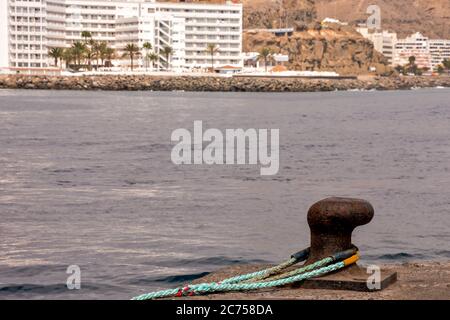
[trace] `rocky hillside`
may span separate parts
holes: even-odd
[[[450,39],[450,0],[315,0],[317,16],[320,20],[326,17],[331,17],[350,22],[354,25],[365,22],[368,16],[365,12],[368,6],[373,4],[377,5],[381,8],[382,28],[398,32],[401,38],[416,31],[420,31],[427,36],[433,38],[443,38]]]
[[[278,28],[289,27],[296,23],[302,22],[305,23],[310,23],[317,19],[314,0],[243,0],[244,10],[244,29],[263,28]]]
[[[335,25],[330,25],[326,28],[322,28],[318,22],[315,0],[243,0],[244,8],[244,26],[247,30],[244,34],[244,51],[258,51],[264,47],[270,48],[272,52],[288,54],[290,58],[288,65],[289,69],[300,70],[335,71],[343,75],[368,73],[369,67],[375,67],[378,74],[388,74],[392,72],[383,56],[375,51],[371,42],[365,39],[351,27]],[[285,27],[295,27],[295,32],[290,36],[278,37],[270,33],[251,31],[247,29],[270,28],[283,28]]]
[[[244,51],[258,51],[264,47],[270,48],[272,52],[279,53],[288,54],[290,58],[289,68],[295,70],[310,70],[327,71],[332,70],[344,75],[368,73],[369,67],[375,67],[378,74],[389,74],[393,71],[386,66],[387,62],[383,56],[375,51],[371,42],[363,38],[359,33],[348,27],[335,26],[320,30],[310,27],[304,30],[298,30],[292,35],[288,37],[285,36],[279,37],[267,32],[260,32],[248,31],[244,33]]]

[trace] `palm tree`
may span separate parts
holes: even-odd
[[[172,47],[168,46],[165,46],[163,49],[163,53],[166,59],[166,70],[169,70],[170,63],[169,58],[170,60],[170,56],[173,52],[173,51]]]
[[[214,71],[214,55],[219,51],[219,47],[215,44],[213,43],[208,43],[206,49],[209,54],[210,54],[211,58],[211,69],[213,73]]]
[[[265,68],[265,72],[267,72],[267,66],[268,62],[271,57],[272,54],[270,49],[265,47],[261,49],[258,55],[258,60],[261,59],[265,60],[264,61]]]
[[[108,59],[110,61],[114,59],[115,57],[115,49],[108,47],[107,47],[105,51],[105,55],[106,59]]]
[[[92,38],[92,33],[88,31],[83,31],[81,32],[81,36],[84,40],[85,48],[85,57],[87,58],[88,62],[88,69],[91,70],[92,58],[93,54],[92,50],[92,46],[94,42],[94,41]]]
[[[74,60],[74,53],[72,48],[67,48],[63,50],[63,52],[62,59],[64,60],[66,65],[66,69],[68,69],[70,67],[70,63]]]
[[[88,69],[91,70],[92,70],[92,60],[95,56],[95,50],[94,48],[96,43],[95,40],[91,39],[89,39],[86,44],[85,56],[88,61]]]
[[[81,37],[84,38],[85,45],[86,44],[88,43],[88,39],[91,39],[92,37],[92,36],[91,32],[87,31],[82,31],[81,33]]]
[[[72,44],[72,47],[71,47],[74,59],[78,67],[82,66],[81,65],[81,61],[85,55],[87,49],[86,44],[80,41],[77,41]]]
[[[100,59],[101,63],[101,66],[104,66],[104,63],[107,57],[107,53],[108,45],[106,41],[102,41],[98,42],[98,48],[97,46],[98,52],[97,60],[98,59]]]
[[[128,57],[130,58],[131,66],[131,71],[133,71],[133,65],[134,57],[140,54],[139,47],[132,43],[129,44],[128,43],[124,49],[123,57]]]
[[[442,63],[443,67],[448,70],[450,70],[450,59],[444,59]]]
[[[144,57],[145,61],[145,64],[146,72],[148,67],[149,62],[148,58],[149,54],[149,52],[152,48],[152,46],[150,42],[146,42],[143,44],[143,48],[145,51]]]
[[[152,46],[150,42],[145,42],[143,45],[143,49],[147,50],[151,50],[152,48]]]
[[[56,68],[58,65],[58,61],[63,57],[64,49],[62,48],[51,48],[48,52],[48,56],[54,58],[54,64]]]
[[[409,64],[408,62],[407,68],[408,72],[413,74],[418,75],[420,70],[418,68],[415,62],[416,62],[416,60],[415,56],[411,56],[408,58]]]
[[[404,66],[398,65],[396,67],[395,65],[395,70],[400,74],[406,75],[407,73],[406,68]]]
[[[95,57],[96,61],[95,69],[98,70],[99,62],[101,55],[102,46],[106,45],[104,41],[92,41],[92,54],[94,59]]]
[[[155,53],[153,52],[148,54],[147,53],[147,57],[146,55],[147,60],[151,62],[152,69],[153,71],[154,63],[159,60],[159,56]]]

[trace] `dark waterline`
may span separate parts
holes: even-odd
[[[130,298],[137,294],[186,282],[224,266],[241,263],[276,262],[307,246],[309,241],[306,213],[311,203],[328,196],[349,196],[367,199],[375,206],[376,214],[373,221],[354,233],[365,263],[401,262],[411,260],[448,260],[450,233],[450,89],[428,89],[414,91],[305,93],[189,93],[44,91],[0,90],[0,299],[19,298]],[[192,130],[193,120],[203,120],[204,128],[280,128],[280,170],[277,176],[261,177],[257,166],[174,166],[170,159],[172,131],[178,127]],[[66,267],[79,264],[82,274],[82,289],[75,292],[66,289]]]

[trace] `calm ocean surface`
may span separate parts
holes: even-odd
[[[21,298],[53,298],[126,299],[144,292],[171,287],[231,264],[267,262],[276,262],[309,245],[309,231],[306,220],[307,209],[316,201],[329,196],[349,196],[368,199],[375,207],[375,218],[370,224],[355,230],[354,241],[360,248],[365,263],[392,263],[420,260],[448,260],[450,255],[450,91],[446,88],[396,92],[266,93],[176,93],[132,92],[0,91],[0,299]],[[179,128],[193,129],[193,120],[203,120],[203,128],[280,128],[280,170],[278,175],[261,177],[258,166],[175,166],[170,159],[172,130]],[[81,267],[81,290],[69,291],[65,286],[69,264]]]

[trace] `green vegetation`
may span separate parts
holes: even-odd
[[[212,43],[208,43],[207,46],[206,51],[210,54],[211,60],[211,69],[213,73],[214,71],[214,55],[219,51],[219,47],[216,44]]]
[[[62,48],[52,48],[48,51],[48,55],[53,58],[54,58],[54,66],[57,67],[58,67],[58,61],[60,61],[63,57],[64,53],[64,49]]]
[[[152,70],[154,67],[154,63],[158,61],[159,61],[159,57],[156,53],[152,52],[146,55],[146,59],[151,63]]]
[[[261,49],[258,56],[258,60],[262,59],[264,61],[265,71],[266,73],[267,71],[268,61],[271,60],[272,56],[272,53],[270,49],[265,47]]]
[[[399,65],[396,66],[395,69],[398,73],[405,75],[414,75],[419,76],[424,75],[422,74],[431,70],[427,67],[420,68],[416,63],[416,59],[414,56],[410,56],[408,60],[409,62],[403,66]]]
[[[443,64],[442,66],[441,64],[436,67],[436,72],[441,75],[442,74],[443,74],[445,70],[443,66]]]
[[[450,59],[444,59],[442,63],[443,67],[448,71],[450,71]]]
[[[150,53],[150,50],[152,50],[152,47],[151,43],[147,42],[146,41],[143,45],[144,52],[144,56],[145,66],[146,70],[148,70],[148,67],[150,63],[149,57]]]
[[[173,51],[172,47],[168,46],[165,46],[163,49],[163,53],[166,60],[166,70],[169,70],[170,64],[170,56],[172,55]]]
[[[92,70],[92,62],[95,61],[95,68],[97,71],[100,66],[105,66],[106,62],[112,60],[115,55],[115,50],[109,47],[107,41],[97,41],[93,39],[91,33],[87,31],[81,32],[82,41],[75,41],[70,48],[53,48],[49,50],[49,56],[55,59],[55,66],[57,66],[59,60],[65,62],[65,66],[67,69],[71,68],[75,70],[79,70],[83,68],[90,70]]]
[[[170,59],[173,52],[173,48],[169,46],[165,46],[161,51],[156,52],[150,42],[144,42],[141,49],[136,43],[129,43],[121,50],[121,55],[117,56],[115,49],[109,46],[106,41],[95,40],[91,32],[82,30],[80,40],[74,41],[69,48],[49,48],[48,56],[54,59],[54,66],[69,69],[77,71],[82,70],[97,70],[102,67],[112,67],[112,59],[128,58],[130,62],[130,70],[134,70],[137,57],[141,56],[143,57],[145,69],[151,68],[155,68],[157,63],[162,64],[166,71],[170,69]],[[218,51],[218,46],[214,44],[210,44],[206,47],[211,56],[211,65],[214,66],[214,53]]]
[[[131,67],[131,71],[133,71],[134,65],[134,58],[139,55],[141,54],[139,48],[139,47],[132,43],[130,43],[126,45],[123,51],[124,51],[122,57],[129,57],[130,59]]]
[[[80,69],[83,60],[87,49],[86,44],[80,41],[77,41],[73,43],[71,48],[70,49],[73,56],[73,60],[75,61],[77,68],[78,69]]]

